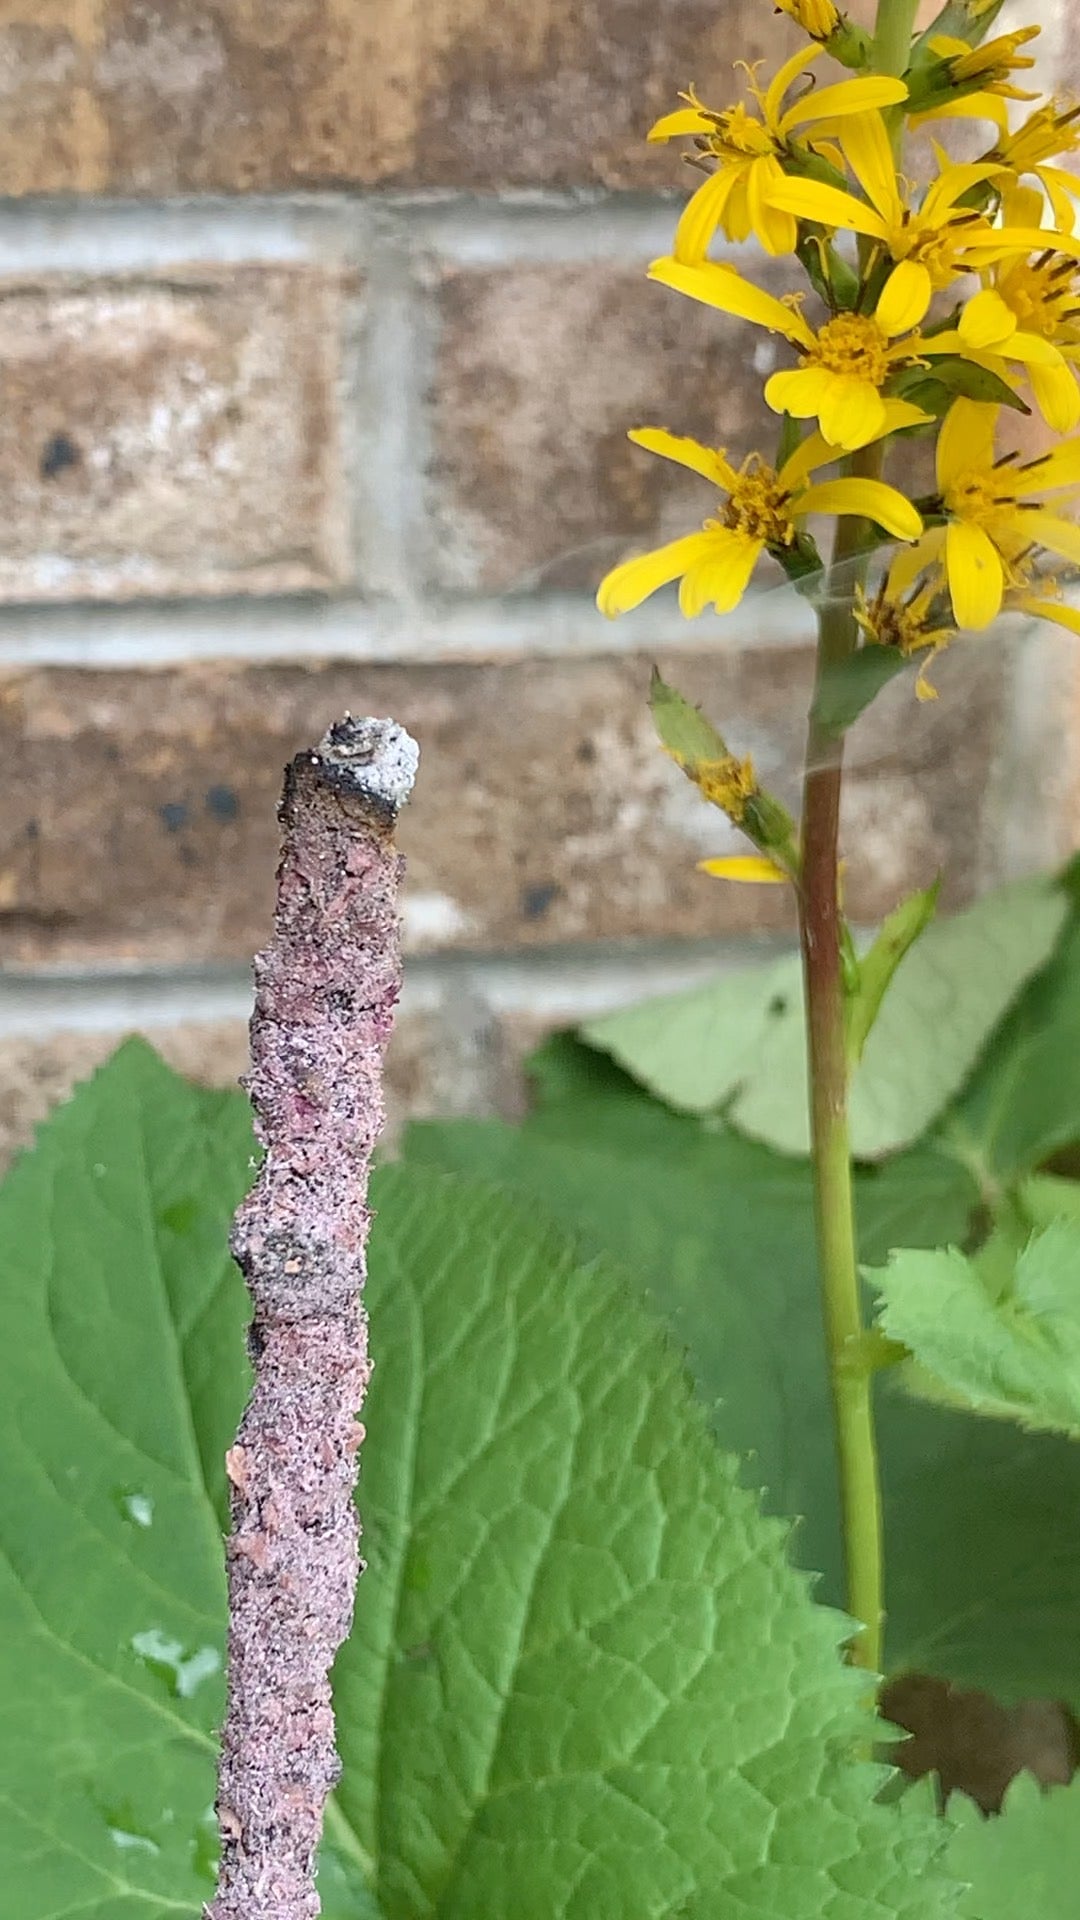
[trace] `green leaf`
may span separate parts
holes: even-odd
[[[942,1118],[936,1133],[943,1150],[952,1154],[975,1176],[989,1206],[996,1207],[1004,1186],[1080,1140],[1080,916],[1072,871],[1063,882],[1070,909],[1068,924],[1048,963],[1031,980],[993,1036],[970,1080]]]
[[[720,1905],[758,1920],[785,1920],[797,1900],[808,1920],[946,1920],[957,1888],[938,1863],[949,1838],[926,1804],[879,1805],[864,1679],[837,1657],[848,1623],[816,1604],[786,1557],[786,1527],[764,1519],[713,1442],[678,1361],[655,1322],[614,1277],[518,1204],[413,1168],[378,1175],[368,1303],[377,1358],[361,1484],[369,1567],[335,1681],[344,1770],[320,1875],[329,1920],[375,1919],[367,1863],[374,1863],[383,1920],[473,1920],[477,1916],[711,1920]],[[208,1485],[208,1438],[234,1422],[243,1388],[244,1288],[223,1252],[226,1217],[248,1178],[251,1139],[243,1101],[187,1089],[141,1046],[130,1046],[60,1111],[0,1192],[0,1231],[5,1252],[0,1398],[6,1466],[0,1497],[3,1684],[9,1731],[0,1756],[0,1864],[8,1909],[21,1920],[152,1920],[200,1913],[212,1878],[211,1800],[224,1616],[219,1463]]]
[[[0,1755],[0,1854],[6,1905],[21,1920],[47,1920],[75,1908],[92,1920],[158,1920],[167,1912],[199,1913],[212,1888],[214,1835],[206,1816],[213,1794],[214,1732],[222,1711],[224,1450],[233,1435],[244,1386],[244,1298],[225,1248],[229,1217],[249,1178],[250,1122],[240,1097],[196,1091],[180,1081],[141,1043],[131,1042],[53,1118],[0,1190],[0,1244],[3,1254],[0,1420],[5,1471],[0,1480],[0,1691],[8,1710]]]
[[[823,1573],[823,1595],[838,1602],[843,1588],[829,1394],[822,1348],[810,1179],[806,1162],[779,1157],[722,1125],[676,1114],[650,1098],[603,1056],[566,1039],[537,1057],[542,1101],[522,1127],[466,1121],[412,1127],[406,1142],[408,1157],[503,1181],[578,1234],[586,1253],[614,1253],[687,1351],[688,1364],[721,1443],[743,1456],[746,1476],[774,1512],[803,1515],[792,1548],[803,1567]],[[888,1371],[875,1385],[884,1469],[888,1563],[887,1659],[890,1670],[920,1669],[1015,1700],[1035,1695],[1080,1702],[1080,1544],[1060,1516],[1080,1506],[1080,1450],[1071,1442],[914,1401]],[[978,1189],[956,1160],[929,1143],[855,1175],[861,1258],[880,1265],[895,1246],[964,1243],[979,1205]]]
[[[868,644],[839,660],[827,664],[815,695],[813,710],[815,719],[832,734],[839,735],[845,732],[871,703],[885,685],[911,664],[910,659],[894,648]]]
[[[885,1334],[909,1347],[917,1363],[935,1377],[955,1400],[981,1413],[1080,1438],[1080,1220],[1057,1220],[1030,1238],[989,1281],[979,1264],[954,1247],[934,1251],[906,1250],[893,1252],[885,1269],[866,1273],[881,1301],[880,1322]]]
[[[988,404],[1006,406],[1026,414],[1032,411],[1006,381],[989,369],[962,357],[942,356],[933,358],[932,373],[925,375],[919,373],[894,381],[894,390],[905,398],[935,414],[947,409],[958,396]],[[945,407],[936,399],[939,393],[945,394]]]
[[[964,1920],[1016,1920],[1037,1916],[1037,1920],[1075,1920],[1080,1870],[1080,1778],[1071,1785],[1043,1790],[1032,1776],[1024,1773],[1011,1782],[999,1817],[986,1821],[971,1802],[957,1796],[950,1802],[949,1821],[954,1830],[948,1858],[959,1880],[970,1883],[960,1906]]]
[[[886,918],[872,944],[860,961],[857,989],[848,1006],[847,1038],[852,1059],[857,1062],[861,1058],[867,1037],[878,1016],[884,996],[899,965],[932,918],[936,908],[941,883],[938,879],[928,888],[910,896]]]
[[[663,746],[690,770],[701,763],[723,759],[729,754],[724,740],[699,709],[664,681],[655,665],[652,670],[649,701],[656,732]]]
[[[850,1114],[853,1152],[862,1159],[879,1159],[922,1135],[969,1075],[990,1032],[1052,950],[1067,913],[1066,894],[1054,882],[1041,879],[1012,883],[949,920],[935,922],[900,962],[853,1079]],[[752,1137],[791,1154],[809,1151],[801,971],[795,956],[766,967],[733,971],[704,987],[646,1002],[584,1025],[583,1038],[606,1051],[659,1097],[680,1110],[703,1113],[723,1108],[733,1123]]]
[[[571,1240],[539,1225],[520,1203],[409,1170],[382,1175],[370,1308],[378,1361],[368,1408],[362,1495],[370,1569],[353,1636],[338,1665],[337,1692],[346,1773],[338,1797],[364,1848],[377,1858],[380,1903],[389,1920],[428,1913],[459,1920],[487,1911],[541,1920],[551,1916],[714,1914],[720,1906],[769,1917],[787,1912],[789,1869],[798,1860],[807,1912],[933,1911],[943,1898],[933,1872],[921,1888],[910,1877],[933,1849],[933,1827],[916,1813],[906,1840],[872,1799],[874,1771],[852,1760],[862,1686],[835,1661],[841,1622],[816,1608],[785,1560],[784,1529],[763,1520],[712,1443],[680,1369],[653,1322],[602,1267],[583,1265]]]

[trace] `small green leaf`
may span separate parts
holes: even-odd
[[[956,397],[964,397],[987,404],[1003,405],[1026,414],[1031,411],[1008,382],[992,371],[960,356],[934,357],[932,372],[924,375],[920,370],[894,383],[895,391],[930,412],[938,413],[940,407],[930,404],[935,388],[943,390],[950,404]]]
[[[1067,914],[1067,895],[1051,880],[1014,882],[949,920],[935,921],[900,961],[854,1076],[850,1108],[853,1151],[861,1158],[878,1159],[917,1138],[928,1128],[974,1067],[985,1041],[1025,982],[1047,960]],[[801,970],[796,957],[762,968],[733,970],[706,986],[649,1001],[589,1023],[581,1029],[586,1041],[605,1050],[660,1098],[681,1110],[702,1113],[723,1109],[748,1134],[788,1153],[808,1152]]]
[[[969,1883],[959,1911],[966,1920],[1075,1920],[1080,1872],[1080,1777],[1071,1784],[1044,1790],[1030,1774],[1021,1774],[1009,1785],[1000,1816],[987,1821],[970,1801],[954,1795],[947,1816],[953,1831],[948,1857],[959,1881]]]
[[[941,1382],[952,1401],[996,1418],[1017,1420],[1022,1426],[1080,1437],[1080,1221],[1060,1219],[1031,1237],[1004,1273],[995,1262],[987,1273],[955,1247],[934,1251],[906,1250],[892,1253],[885,1269],[866,1273],[881,1299],[880,1324],[885,1334],[906,1344],[919,1367]]]
[[[826,666],[814,697],[813,718],[835,736],[842,735],[871,703],[884,686],[911,664],[909,658],[895,648],[869,644]]]
[[[663,746],[690,770],[702,762],[721,760],[727,756],[728,750],[724,740],[699,709],[664,681],[655,665],[651,679],[649,700],[656,731]]]
[[[886,991],[900,963],[933,917],[940,889],[940,878],[926,889],[911,895],[886,918],[872,944],[859,962],[857,992],[848,1005],[847,1031],[850,1056],[854,1063],[860,1060],[867,1037],[877,1017]]]

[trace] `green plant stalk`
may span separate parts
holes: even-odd
[[[843,961],[844,927],[839,888],[838,855],[843,739],[824,728],[811,711],[803,801],[799,918],[806,996],[811,1131],[819,1268],[838,1467],[848,1610],[863,1628],[850,1646],[851,1661],[880,1673],[884,1608],[882,1510],[872,1400],[872,1371],[867,1359],[859,1281],[847,1110],[849,1076]],[[819,617],[817,682],[855,649],[857,633],[853,612],[855,578],[866,569],[857,562],[866,523],[850,518],[838,521],[832,564]],[[883,463],[880,443],[851,456],[851,473],[876,479]]]
[[[849,1066],[846,1030],[843,955],[845,929],[839,895],[838,847],[844,741],[824,728],[811,712],[804,789],[799,917],[806,995],[812,1148],[820,1282],[836,1441],[848,1608],[862,1628],[849,1649],[853,1663],[881,1671],[884,1590],[882,1507],[872,1400],[872,1369],[868,1361],[860,1293],[847,1110]],[[855,585],[865,578],[866,563],[857,564],[866,533],[865,523],[851,518],[839,520],[824,604],[819,613],[817,684],[856,647],[857,633],[853,612]],[[917,0],[879,0],[871,65],[879,73],[901,75],[908,65]],[[880,477],[884,452],[880,443],[853,455],[848,471],[869,478]],[[899,150],[903,114],[894,114],[891,132],[895,152]]]

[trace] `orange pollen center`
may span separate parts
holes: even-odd
[[[875,320],[864,316],[844,313],[829,321],[820,329],[812,349],[803,356],[802,365],[817,366],[831,372],[856,377],[880,388],[888,374],[890,363],[887,338]]]
[[[748,462],[740,472],[725,504],[722,523],[728,528],[763,542],[770,547],[787,547],[794,543],[797,531],[791,509],[790,496],[781,483],[775,470],[767,465]]]

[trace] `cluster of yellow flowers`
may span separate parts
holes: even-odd
[[[774,463],[754,453],[736,468],[723,451],[651,426],[631,433],[636,444],[699,473],[722,497],[701,529],[614,568],[599,587],[599,609],[615,617],[677,579],[683,613],[733,609],[765,552],[803,583],[823,564],[805,522],[814,515],[857,516],[856,552],[902,542],[872,596],[860,590],[855,611],[863,641],[931,655],[961,630],[984,630],[1005,607],[1051,618],[1080,631],[1080,611],[1064,603],[1052,563],[1080,564],[1080,527],[1063,511],[1080,490],[1080,434],[1031,459],[996,447],[1001,415],[1037,411],[1055,436],[1080,427],[1080,238],[1073,232],[1080,177],[1055,163],[1080,149],[1080,107],[1052,99],[1030,106],[1011,129],[1009,101],[1036,101],[1012,77],[1030,67],[1034,26],[978,44],[995,0],[960,0],[946,11],[967,24],[967,38],[931,30],[917,39],[903,77],[873,73],[871,43],[829,0],[779,0],[811,41],[769,79],[743,65],[745,99],[716,111],[691,93],[651,130],[652,141],[689,137],[703,179],[679,218],[672,255],[653,263],[649,275],[666,287],[770,333],[791,348],[793,363],[766,379],[763,398],[782,421]],[[962,117],[987,126],[986,150],[975,161],[954,162],[931,135],[934,177],[916,189],[896,159],[903,127]],[[725,260],[709,258],[718,236],[735,245],[754,237],[769,257],[797,259],[810,286],[774,297]],[[915,503],[882,476],[888,448],[936,431],[935,489]],[[815,86],[815,65],[826,51],[860,73]]]

